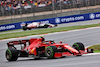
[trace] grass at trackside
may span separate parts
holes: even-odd
[[[96,45],[94,45],[89,47],[89,48],[94,50],[94,53],[98,53],[99,52],[100,54],[100,44]]]
[[[78,29],[86,28],[93,27],[100,26],[100,24],[93,24],[89,25],[84,25],[80,26],[82,25],[78,26],[72,26],[68,27],[54,28],[45,29],[35,30],[27,31],[17,32],[4,34],[0,34],[0,40],[3,39],[13,38],[17,37],[21,37],[33,35],[43,34],[57,32],[66,31]]]
[[[100,53],[100,50],[96,51],[92,51],[95,53]]]

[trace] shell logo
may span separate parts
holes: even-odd
[[[39,41],[40,44],[42,41]]]
[[[74,49],[71,47],[69,47],[69,49]]]
[[[31,53],[34,53],[35,48],[34,47],[31,51]]]

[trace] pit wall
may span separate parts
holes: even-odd
[[[40,22],[47,23],[56,24],[69,23],[73,22],[84,21],[91,20],[100,19],[100,12],[97,12],[93,13],[89,13],[83,14],[73,15],[67,16],[57,17],[44,19],[36,20],[27,21],[23,22],[20,22],[8,24],[0,25],[0,32],[5,31],[11,30],[20,29],[22,28],[21,25],[26,23],[30,24],[28,23],[36,22]]]

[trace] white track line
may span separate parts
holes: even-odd
[[[100,55],[100,53],[90,53],[88,54],[83,54],[83,56],[91,56],[96,55]]]

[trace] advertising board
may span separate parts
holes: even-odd
[[[82,21],[91,20],[100,19],[100,12],[95,12],[97,13],[92,13],[84,14],[76,15],[66,16],[60,17],[50,18],[37,20],[28,21],[15,23],[8,24],[2,25],[0,25],[0,32],[3,31],[12,30],[17,29],[21,29],[22,28],[21,25],[27,23],[28,24],[34,22],[41,22],[46,23],[57,24],[68,23]]]

